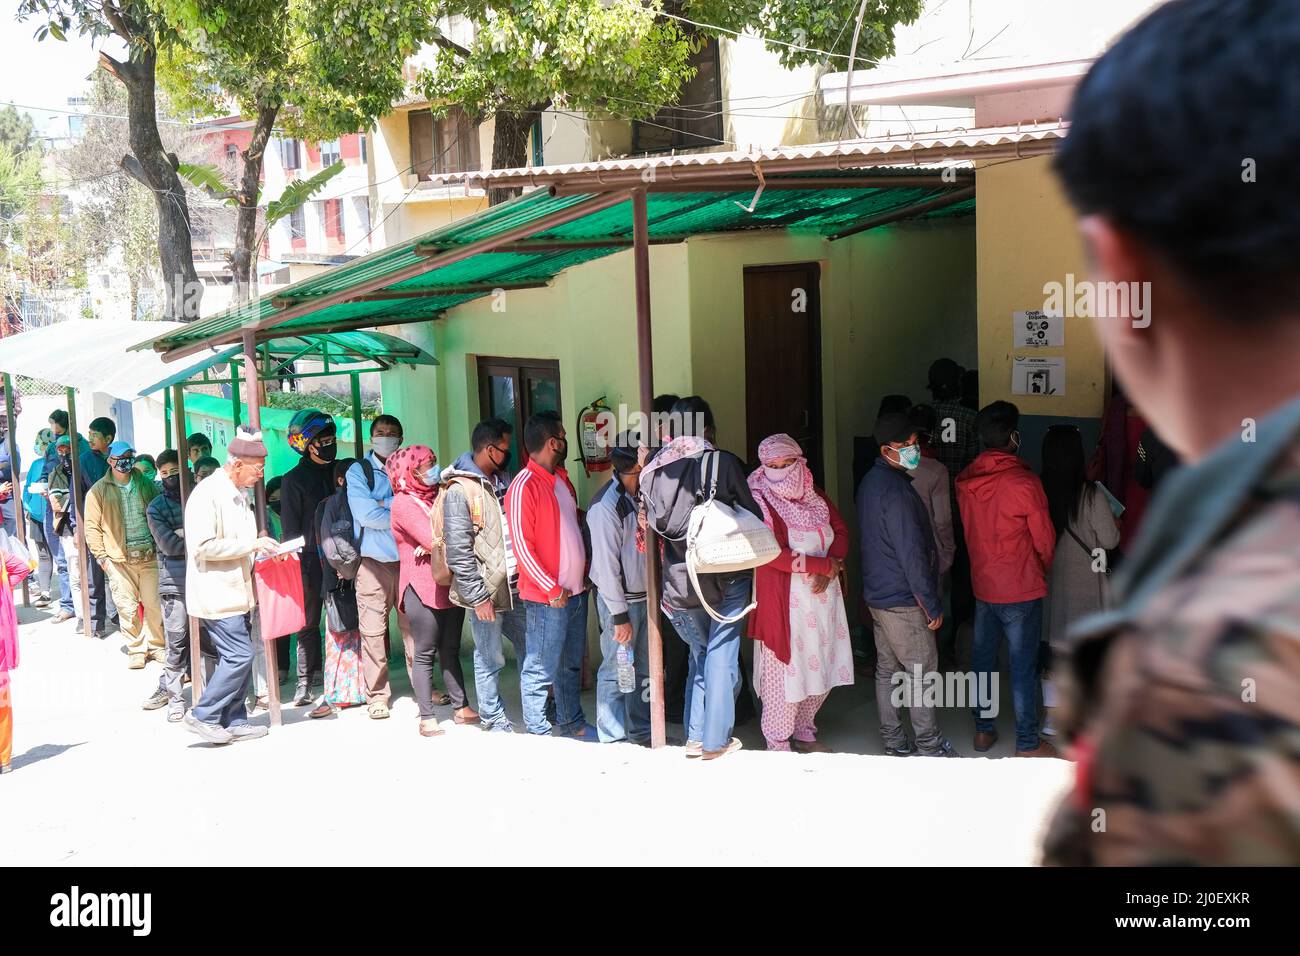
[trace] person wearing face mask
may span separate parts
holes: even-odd
[[[980,411],[976,422],[985,449],[956,479],[955,488],[971,564],[972,584],[976,601],[972,661],[981,694],[989,690],[988,676],[998,668],[998,652],[1003,634],[1008,643],[1016,733],[1016,756],[1035,757],[1058,756],[1053,746],[1039,737],[1039,646],[1048,578],[1058,538],[1042,483],[1017,453],[1020,445],[1019,412],[1015,404],[997,400]],[[983,716],[994,703],[982,699],[973,711],[976,731],[973,745],[978,752],[987,752],[998,738],[993,719]]]
[[[245,701],[254,663],[249,615],[255,604],[252,568],[255,555],[273,553],[279,546],[275,540],[259,536],[256,519],[246,495],[264,476],[267,449],[260,434],[240,429],[227,448],[227,463],[195,487],[185,505],[184,535],[187,547],[186,594],[189,613],[204,622],[218,658],[216,668],[190,713],[183,718],[188,729],[210,743],[218,745],[266,737],[267,727],[249,724]]]
[[[150,502],[146,511],[149,527],[157,549],[158,589],[166,641],[166,659],[157,690],[142,704],[145,711],[166,707],[168,722],[181,722],[185,713],[182,690],[185,677],[190,671],[190,640],[185,596],[186,580],[186,550],[184,532],[184,515],[180,498],[180,460],[176,449],[162,451],[157,459],[161,493]],[[215,664],[206,633],[200,632],[205,663]]]
[[[511,540],[519,569],[519,592],[525,606],[527,635],[521,682],[525,728],[529,734],[560,736],[596,741],[595,731],[587,724],[580,701],[580,669],[586,638],[586,603],[577,598],[584,590],[586,554],[578,513],[576,493],[563,466],[569,449],[563,423],[555,411],[534,413],[524,429],[524,441],[530,460],[513,480],[506,496],[506,512]],[[547,688],[554,688],[555,723],[547,716]]]
[[[156,461],[152,455],[142,453],[136,455],[135,467],[147,479],[157,483],[157,477],[158,469]]]
[[[323,654],[320,631],[320,621],[323,603],[321,563],[318,559],[318,534],[314,519],[318,506],[334,492],[333,466],[337,453],[336,426],[332,417],[317,409],[306,409],[295,414],[288,427],[287,439],[290,446],[302,459],[284,474],[280,486],[280,523],[282,540],[304,537],[301,566],[304,594],[305,626],[297,635],[297,685],[294,696],[294,705],[303,706],[312,703],[311,687],[321,680]]]
[[[601,743],[630,742],[647,746],[650,741],[650,710],[648,697],[642,694],[648,684],[648,645],[644,534],[638,528],[639,465],[635,434],[619,434],[610,453],[614,476],[595,493],[587,509],[587,521],[592,547],[590,577],[597,590],[596,602],[601,629],[601,651],[603,659],[597,674],[597,732]],[[631,652],[634,676],[633,689],[626,693],[619,688],[619,649],[626,648]]]
[[[916,430],[905,413],[889,411],[878,418],[873,428],[880,454],[861,481],[856,498],[862,565],[863,598],[871,613],[876,651],[875,690],[881,733],[887,755],[903,757],[918,753],[933,757],[959,757],[940,732],[933,708],[922,704],[922,676],[938,672],[936,634],[943,622],[938,553],[928,511],[915,489],[911,475],[921,462],[921,450]],[[911,690],[905,697],[916,742],[909,743],[894,696],[899,674],[906,674]]]
[[[400,559],[398,590],[402,609],[410,622],[413,646],[411,680],[419,711],[421,736],[442,736],[434,708],[435,703],[451,703],[455,724],[478,724],[479,716],[468,704],[460,655],[465,610],[450,600],[448,587],[435,582],[430,571],[430,555],[433,548],[431,517],[439,490],[440,469],[433,451],[423,444],[399,448],[385,465],[395,488],[391,512],[391,526]],[[447,695],[437,692],[432,680],[435,656],[439,660]]]
[[[74,525],[69,503],[71,479],[71,443],[66,431],[67,415],[62,409],[56,409],[50,418],[51,430],[55,437],[46,450],[45,465],[46,497],[47,505],[44,520],[46,539],[50,546],[60,593],[59,600],[60,608],[52,623],[62,623],[77,616],[74,606],[79,610],[79,568],[77,580],[78,589],[74,591],[72,574],[73,569],[68,560],[64,538],[72,534]]]
[[[392,415],[378,415],[370,425],[371,452],[347,471],[347,497],[354,524],[354,539],[359,542],[361,562],[356,574],[355,587],[364,658],[364,677],[368,702],[368,714],[373,719],[386,719],[390,714],[391,689],[386,645],[390,612],[396,610],[409,671],[413,661],[413,648],[409,620],[402,609],[398,585],[400,577],[400,560],[391,527],[393,485],[385,464],[403,443],[402,423]]]
[[[849,548],[849,529],[824,492],[816,487],[800,446],[790,435],[778,434],[764,439],[757,448],[761,466],[748,477],[749,486],[782,550],[776,559],[754,571],[758,607],[748,618],[748,636],[758,641],[754,663],[754,682],[763,704],[761,726],[768,751],[829,752],[816,738],[815,716],[834,686],[853,684],[853,657],[840,577]]]
[[[46,485],[45,454],[48,447],[53,441],[53,433],[48,427],[38,433],[34,449],[36,456],[29,468],[24,486],[23,499],[29,542],[35,545],[38,556],[37,580],[38,584],[38,597],[32,602],[35,607],[47,607],[53,600],[50,589],[54,571],[54,565],[51,551],[44,534],[44,518],[47,508],[47,502],[42,489]]]
[[[90,489],[85,502],[85,539],[88,550],[105,574],[116,604],[121,610],[121,630],[126,641],[129,669],[144,668],[147,657],[165,664],[166,656],[159,590],[159,571],[155,560],[156,548],[147,518],[147,506],[158,494],[157,487],[134,468],[134,451],[126,441],[115,441],[107,449],[108,472]],[[143,622],[135,611],[142,604],[144,608]]]
[[[512,426],[498,417],[478,422],[471,434],[471,451],[464,452],[441,476],[444,483],[444,535],[447,563],[453,577],[448,596],[454,604],[474,612],[469,618],[474,638],[474,665],[477,702],[483,728],[495,732],[514,732],[500,697],[500,674],[505,665],[502,636],[513,644],[517,663],[522,666],[525,655],[526,614],[518,593],[518,572],[503,505],[510,482]]]

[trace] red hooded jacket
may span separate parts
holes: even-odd
[[[565,469],[560,467],[552,474],[531,459],[512,481],[505,498],[506,518],[519,575],[519,594],[522,600],[547,603],[559,596],[562,590],[559,583],[561,542],[560,508],[555,496],[555,483],[561,481],[576,503],[577,496]]]
[[[1022,458],[1004,451],[985,450],[955,478],[956,493],[970,558],[973,590],[977,600],[999,604],[1024,602],[1044,597],[1057,538],[1041,482]]]

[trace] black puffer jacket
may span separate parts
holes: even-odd
[[[159,574],[159,594],[183,595],[185,591],[186,569],[186,549],[183,535],[184,515],[180,501],[172,499],[165,494],[158,494],[149,504],[146,513],[148,524],[156,545]]]

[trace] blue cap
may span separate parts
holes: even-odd
[[[108,453],[108,457],[119,458],[128,453],[133,451],[132,446],[127,442],[119,440],[114,442],[109,446]]]

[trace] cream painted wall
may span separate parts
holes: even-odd
[[[690,240],[691,342],[694,390],[705,397],[713,407],[722,446],[743,451],[746,442],[743,271],[748,266],[817,261],[821,268],[821,323],[823,430],[828,493],[845,509],[851,509],[853,437],[869,434],[881,395],[900,391],[918,402],[929,399],[924,387],[929,362],[943,354],[969,366],[976,358],[975,287],[975,227],[969,218],[944,222],[889,226],[833,243],[811,235],[723,236]]]
[[[1044,308],[1044,283],[1065,281],[1068,273],[1083,281],[1088,272],[1072,212],[1051,171],[1049,156],[995,164],[977,170],[979,220],[977,230],[980,398],[981,406],[998,399],[1013,401],[1025,415],[1096,418],[1102,414],[1106,393],[1106,371],[1102,348],[1088,319],[1066,318],[1064,348],[1014,352],[1012,348],[1011,313]],[[1066,357],[1066,394],[1060,397],[1011,395],[1012,360],[1016,354]]]

